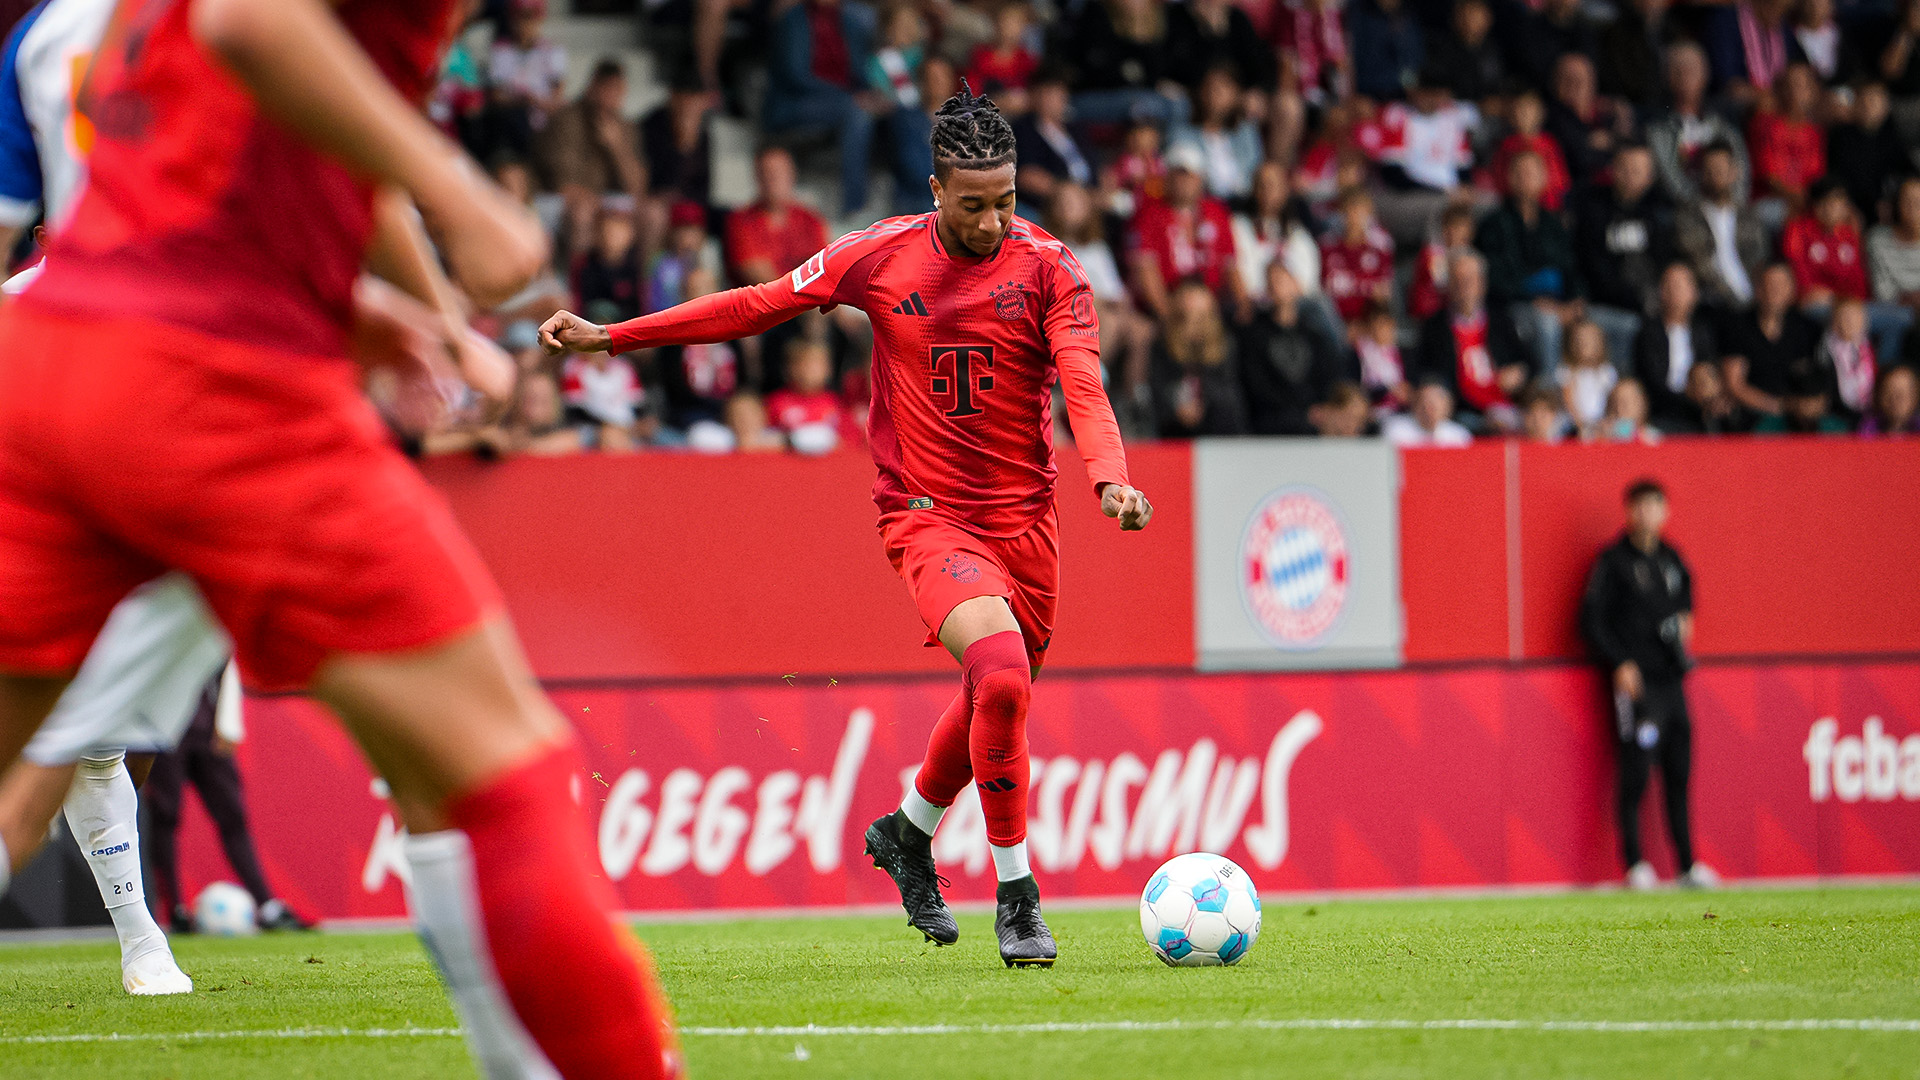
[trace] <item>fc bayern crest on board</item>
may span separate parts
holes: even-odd
[[[1318,646],[1336,626],[1344,610],[1350,579],[1348,528],[1333,503],[1322,493],[1310,487],[1297,486],[1279,489],[1262,500],[1248,521],[1240,546],[1241,596],[1252,621],[1270,643],[1281,649],[1309,649]]]

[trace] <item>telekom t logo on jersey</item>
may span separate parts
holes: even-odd
[[[951,419],[977,415],[983,412],[976,402],[975,395],[993,390],[994,379],[990,372],[994,363],[992,345],[932,345],[930,360],[930,392],[937,398],[953,396],[955,406],[943,414]]]

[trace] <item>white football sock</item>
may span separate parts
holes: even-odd
[[[486,1080],[559,1080],[559,1074],[544,1056],[513,1011],[493,965],[480,915],[470,841],[464,831],[447,830],[405,838],[404,847],[412,878],[407,896],[418,934],[440,972],[464,1029],[467,1044]]]
[[[10,887],[11,873],[10,860],[11,856],[4,841],[4,837],[0,837],[0,897],[4,897]]]
[[[921,796],[916,786],[910,786],[901,805],[901,811],[912,824],[931,838],[945,814],[946,808],[934,805]]]
[[[1029,863],[1027,843],[1022,841],[1010,846],[989,845],[996,873],[997,881],[1002,882],[1015,881],[1032,875]]]
[[[119,937],[123,966],[147,954],[169,950],[166,938],[145,903],[138,829],[138,798],[121,754],[108,758],[82,758],[64,804],[65,820],[82,849]]]

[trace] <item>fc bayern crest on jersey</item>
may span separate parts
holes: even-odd
[[[995,306],[995,313],[1001,319],[1007,321],[1019,321],[1027,316],[1027,303],[1025,291],[1016,282],[1005,282],[989,292]]]
[[[1296,485],[1272,492],[1258,505],[1248,521],[1241,544],[1241,596],[1251,620],[1269,642],[1280,649],[1309,649],[1318,646],[1340,621],[1348,594],[1350,570],[1347,526],[1332,502],[1321,491]]]

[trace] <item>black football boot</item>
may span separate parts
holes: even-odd
[[[1030,875],[1017,880],[999,883],[997,890],[997,910],[995,926],[1001,956],[1007,967],[1020,966],[1051,967],[1057,956],[1056,944],[1040,912],[1038,887],[1034,878]]]
[[[959,936],[958,927],[940,892],[940,886],[951,884],[938,874],[930,849],[931,839],[897,811],[876,819],[865,832],[865,851],[872,859],[875,866],[887,872],[896,884],[912,925],[938,946],[952,945]]]

